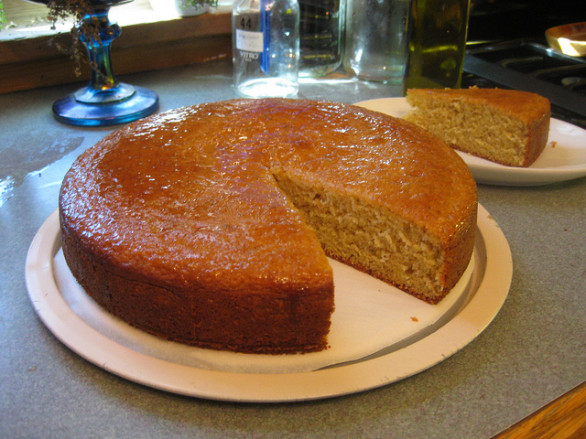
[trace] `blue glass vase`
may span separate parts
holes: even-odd
[[[156,93],[145,88],[118,82],[114,75],[111,60],[111,43],[120,35],[121,31],[119,26],[110,22],[108,18],[108,13],[111,6],[128,2],[133,0],[93,0],[89,2],[93,9],[82,20],[97,23],[98,37],[86,35],[80,30],[80,39],[87,49],[91,71],[89,83],[86,87],[78,90],[72,94],[55,102],[53,106],[53,111],[55,118],[63,123],[80,126],[105,126],[129,122],[149,115],[158,108],[158,97]],[[37,2],[47,4],[49,0],[33,0]]]

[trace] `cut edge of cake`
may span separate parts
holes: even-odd
[[[451,290],[467,268],[474,248],[474,233],[469,233],[469,227],[476,227],[476,215],[468,228],[462,227],[448,239],[453,243],[460,242],[461,237],[469,236],[465,245],[454,246],[449,242],[444,242],[425,228],[407,220],[387,208],[370,203],[365,199],[338,193],[333,189],[297,178],[277,167],[271,171],[278,185],[292,202],[303,214],[307,223],[315,232],[327,256],[344,263],[394,286],[419,299],[432,304],[440,302]]]

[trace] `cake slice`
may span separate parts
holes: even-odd
[[[467,89],[409,89],[405,97],[413,109],[404,118],[432,132],[454,148],[500,164],[519,167],[528,167],[539,157],[547,142],[551,112],[549,100],[536,94],[522,91],[497,89],[481,89],[474,87]]]

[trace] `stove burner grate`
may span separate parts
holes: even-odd
[[[523,40],[517,40],[496,44],[472,47],[467,50],[464,66],[463,86],[494,87],[512,88],[537,93],[549,99],[552,105],[552,113],[554,117],[565,120],[582,127],[586,129],[586,61],[580,58],[569,57],[537,43]]]

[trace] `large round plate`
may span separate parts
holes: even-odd
[[[543,185],[580,178],[586,176],[586,130],[563,121],[551,118],[548,143],[541,155],[532,165],[526,168],[505,166],[459,151],[457,151],[469,167],[477,183],[512,186],[536,186]],[[383,98],[357,102],[355,105],[397,117],[401,117],[411,109],[405,98]]]
[[[60,291],[55,278],[54,258],[60,249],[58,214],[51,215],[39,230],[31,244],[26,260],[26,281],[30,299],[40,319],[57,338],[76,353],[101,368],[132,381],[155,388],[179,394],[217,400],[249,402],[276,402],[310,400],[350,394],[386,385],[416,374],[444,360],[464,347],[478,336],[498,313],[507,296],[512,276],[512,261],[508,244],[498,225],[483,207],[479,206],[478,224],[474,257],[474,269],[466,298],[448,320],[432,332],[389,352],[385,350],[358,360],[312,371],[288,373],[256,373],[213,370],[163,359],[133,349],[118,342],[107,334],[97,330],[72,310]]]

